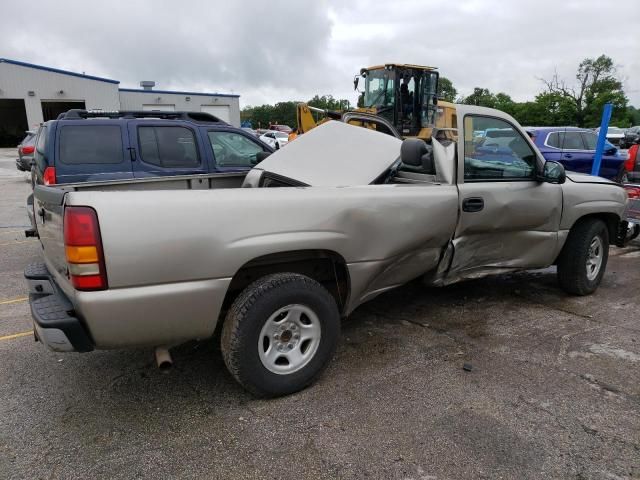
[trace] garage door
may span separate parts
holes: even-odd
[[[175,104],[143,104],[142,109],[144,111],[175,111]]]
[[[58,101],[42,100],[41,104],[43,115],[43,121],[53,120],[57,118],[59,114],[66,112],[72,109],[80,109],[84,110],[86,107],[84,101]]]
[[[231,123],[230,118],[230,107],[225,105],[201,105],[201,112],[208,113],[228,123]]]
[[[25,132],[27,129],[27,119],[24,100],[20,99],[0,99],[0,147],[15,147],[25,136]]]

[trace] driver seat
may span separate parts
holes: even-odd
[[[436,171],[432,147],[423,140],[416,138],[408,138],[402,142],[400,155],[401,163],[398,170],[408,172],[431,175],[435,175]]]

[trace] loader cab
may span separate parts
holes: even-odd
[[[404,137],[427,137],[436,122],[437,91],[439,74],[434,68],[412,65],[387,64],[361,69],[360,76],[364,80],[363,103],[363,111],[376,114],[388,120],[398,131]],[[360,79],[356,77],[354,84],[357,89]]]

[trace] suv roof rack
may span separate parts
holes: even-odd
[[[227,123],[219,118],[204,112],[197,112],[179,111],[175,112],[159,111],[91,111],[80,109],[71,109],[66,112],[61,113],[56,120],[74,120],[92,118],[109,118],[113,119],[124,118],[156,118],[174,120],[184,120],[202,123]]]

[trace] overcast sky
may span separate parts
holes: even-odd
[[[441,74],[451,79],[460,94],[469,94],[478,85],[496,92],[503,91],[519,101],[531,99],[543,88],[539,78],[549,78],[556,69],[561,76],[572,82],[580,60],[604,53],[614,59],[632,105],[640,106],[640,2],[636,0],[516,0],[388,1],[340,0],[163,1],[24,1],[3,0],[0,9],[0,56],[120,80],[122,87],[138,87],[139,80],[156,80],[157,88],[241,94],[241,107],[284,100],[305,100],[318,93],[356,101],[351,82],[361,67],[387,62],[410,63],[438,66]]]

